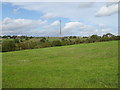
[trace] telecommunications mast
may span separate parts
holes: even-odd
[[[60,38],[62,38],[62,33],[61,22],[61,18],[60,20]]]

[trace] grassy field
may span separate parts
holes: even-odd
[[[45,48],[29,50],[18,51],[3,53],[3,75],[2,80],[3,88],[105,88],[113,88],[117,87],[118,77],[118,50],[118,46],[117,41],[112,41],[108,42],[100,42],[96,43],[84,44],[75,45],[58,47]]]

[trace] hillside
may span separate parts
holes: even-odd
[[[110,41],[108,42],[99,42],[95,43],[83,44],[74,45],[58,47],[44,48],[38,49],[26,50],[10,52],[3,53],[3,81],[3,88],[104,88],[102,87],[111,88],[117,87],[117,79],[118,70],[117,72],[118,64],[118,58],[117,60],[118,54],[118,46],[117,41]]]

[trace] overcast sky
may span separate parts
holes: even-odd
[[[102,35],[106,33],[112,33],[116,35],[117,35],[118,31],[118,3],[114,2],[109,3],[107,2],[76,2],[78,3],[70,2],[55,2],[57,3],[51,2],[39,2],[35,3],[31,2],[30,4],[29,2],[23,3],[19,2],[13,3],[3,3],[2,6],[2,18],[0,18],[0,27],[2,27],[2,35],[20,35],[39,36],[59,36],[59,25],[60,25],[59,21],[61,18],[62,22],[62,35],[65,36],[75,35],[78,36],[89,36],[93,34]]]

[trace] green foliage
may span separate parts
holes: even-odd
[[[61,43],[62,46],[69,45],[70,45],[70,41],[68,40],[62,40]]]
[[[106,33],[108,34],[103,35],[103,37],[112,37],[114,35],[110,33]]]
[[[44,36],[40,41],[40,42],[45,43],[46,42],[46,38]]]
[[[14,39],[15,44],[16,43],[19,43],[20,42],[19,39]]]
[[[76,39],[75,42],[75,44],[78,44],[82,41],[80,39]]]
[[[25,40],[29,40],[29,37],[26,37]]]
[[[101,37],[96,35],[92,35],[89,40],[90,44],[92,42],[96,42],[100,41],[100,39]]]
[[[62,45],[60,40],[55,40],[53,41],[51,46],[61,46]]]
[[[4,40],[2,43],[2,51],[5,52],[10,51],[14,51],[16,48],[15,42],[12,40]]]
[[[42,43],[40,47],[42,48],[51,47],[51,43],[49,42],[44,42],[46,43]]]
[[[75,36],[71,36],[68,38],[72,39],[73,38],[78,38]]]
[[[20,41],[21,42],[23,42],[22,38]]]
[[[101,40],[102,41],[110,41],[110,38],[105,36],[103,36]]]
[[[73,36],[73,38],[78,38],[75,36]]]
[[[34,37],[20,36],[2,36],[5,38],[9,40],[13,40],[15,43],[16,48],[13,50],[19,50],[30,49],[39,48],[43,48],[57,46],[73,45],[75,44],[90,43],[98,42],[109,41],[116,40],[120,40],[120,36],[116,36],[111,34],[112,33],[108,33],[102,36],[102,37],[97,35],[93,35],[89,37],[81,37],[73,36],[58,38],[60,37],[36,37],[32,38]],[[5,50],[8,51],[13,51],[12,49],[10,50]],[[2,47],[5,48],[5,46]]]
[[[100,37],[96,35],[93,35],[89,38],[95,39],[96,39],[96,40],[100,38]]]
[[[18,46],[20,50],[29,49],[34,49],[36,45],[36,43],[31,41],[26,41],[28,42],[22,42],[18,44]]]

